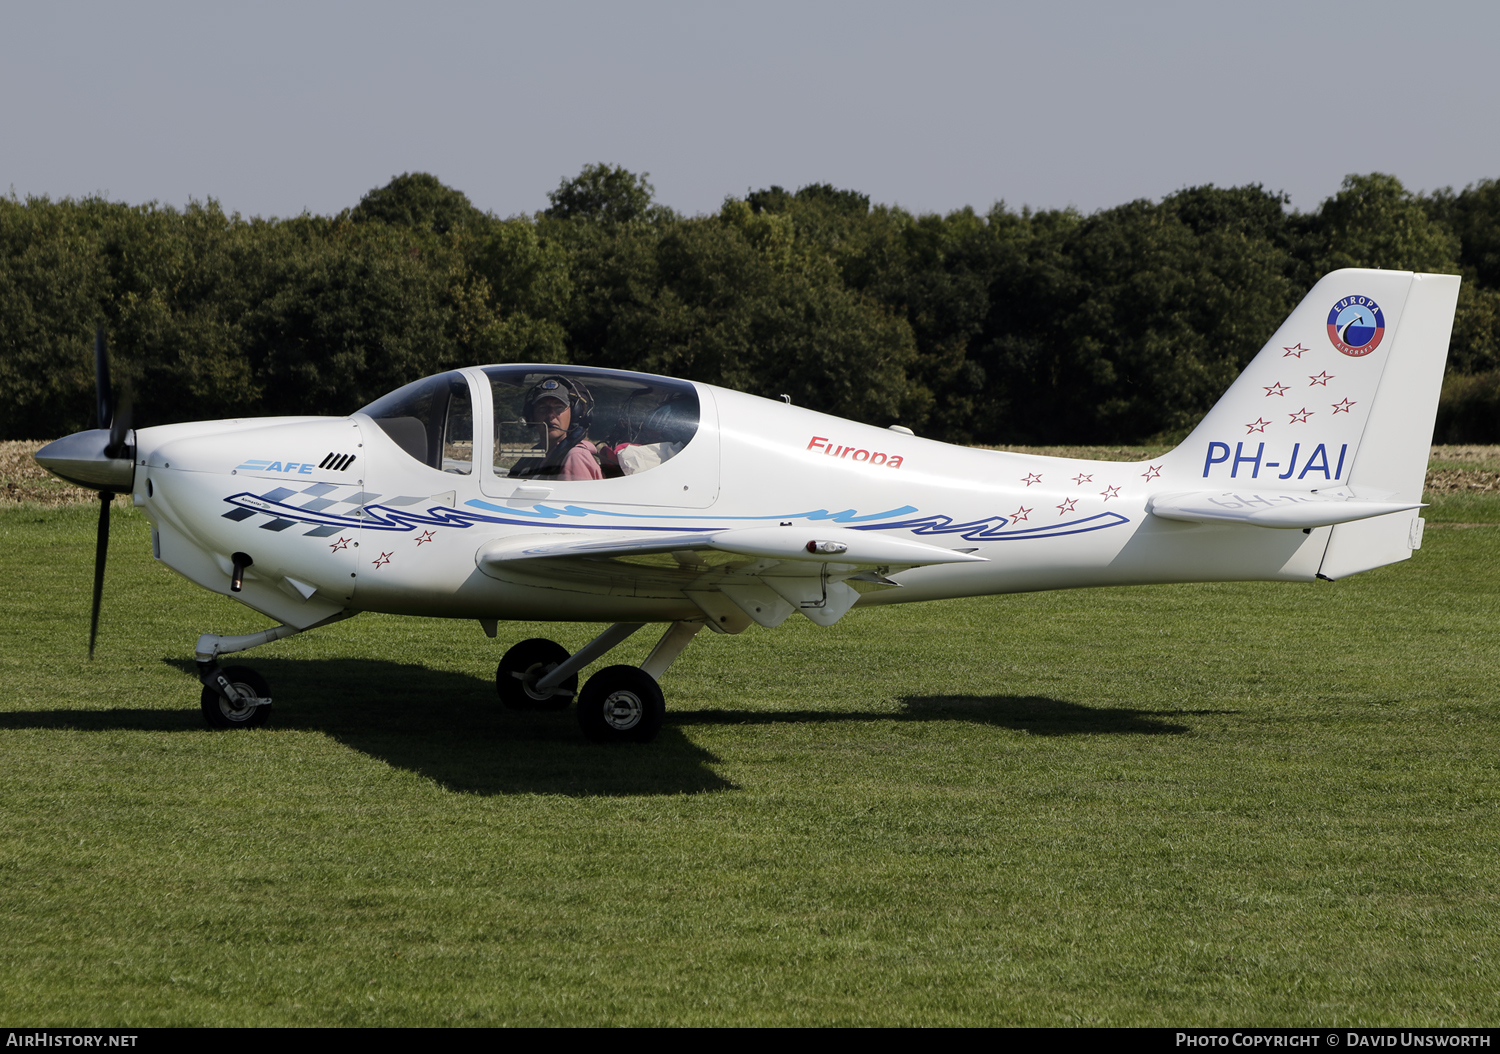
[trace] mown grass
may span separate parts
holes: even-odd
[[[218,734],[203,729],[189,660],[197,633],[257,629],[264,621],[153,564],[142,518],[117,510],[99,656],[85,661],[94,511],[89,506],[0,511],[0,928],[0,1020],[9,1025],[834,1024],[1492,1024],[1500,992],[1497,586],[1497,527],[1449,527],[1435,502],[1423,550],[1410,561],[1330,585],[1238,584],[1078,591],[857,611],[829,630],[796,619],[779,629],[697,641],[665,678],[670,721],[655,745],[619,751],[585,744],[568,716],[499,711],[490,679],[504,644],[539,633],[576,648],[599,627],[507,625],[493,643],[474,624],[365,616],[251,653],[277,699],[271,728]],[[1495,497],[1475,496],[1449,520],[1496,520]],[[642,633],[609,661],[640,661],[651,644]]]

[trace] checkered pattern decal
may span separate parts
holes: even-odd
[[[236,505],[223,517],[235,521],[242,521],[258,516],[265,518],[255,525],[264,530],[279,532],[298,525],[312,525],[302,534],[313,537],[324,537],[346,530],[363,526],[385,526],[384,520],[374,521],[365,508],[378,502],[383,508],[397,508],[432,501],[429,497],[404,495],[383,499],[382,494],[366,491],[356,486],[343,486],[327,483],[316,483],[300,489],[280,487],[259,495],[244,493],[225,499]]]

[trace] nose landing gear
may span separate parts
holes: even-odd
[[[198,641],[195,654],[199,681],[204,685],[200,705],[208,726],[217,729],[248,728],[263,725],[270,716],[272,699],[267,681],[252,669],[241,666],[220,667],[219,656],[245,650],[351,617],[353,612],[337,613],[311,625],[299,628],[284,624],[259,632],[237,636],[201,635]]]
[[[272,701],[268,682],[251,668],[240,666],[228,666],[219,670],[224,683],[203,687],[200,704],[206,721],[210,728],[220,729],[256,727],[265,723],[270,716]]]

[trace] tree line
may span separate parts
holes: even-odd
[[[1132,442],[1180,437],[1207,410],[1321,274],[1342,266],[1373,266],[1464,275],[1437,433],[1440,441],[1500,441],[1500,181],[1416,195],[1388,174],[1353,175],[1313,213],[1290,212],[1286,196],[1259,187],[1198,187],[1085,215],[1075,210],[960,209],[945,215],[912,213],[830,185],[763,189],[728,199],[716,214],[686,217],[656,202],[646,175],[593,164],[549,194],[550,207],[537,215],[499,219],[427,173],[399,175],[338,215],[248,220],[210,200],[181,209],[86,199],[0,198],[0,430],[5,438],[50,437],[92,426],[94,326],[109,327],[116,379],[130,378],[140,425],[215,417],[347,413],[407,381],[459,365],[514,361],[574,363],[665,373],[774,397],[879,425],[900,423],[932,437],[975,444]]]

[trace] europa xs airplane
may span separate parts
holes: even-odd
[[[1323,277],[1181,447],[1144,463],[1093,462],[957,447],[699,383],[574,366],[497,365],[456,370],[412,383],[345,417],[230,420],[130,429],[128,406],[113,412],[102,345],[98,349],[101,428],[55,441],[35,455],[44,468],[103,495],[93,611],[97,623],[110,495],[128,491],[150,520],[152,555],[201,587],[231,596],[279,623],[257,634],[200,637],[197,648],[204,716],[215,728],[260,725],[272,708],[268,684],[251,669],[220,665],[219,658],[366,611],[476,620],[492,638],[501,620],[610,622],[610,627],[575,654],[543,638],[516,643],[498,664],[497,692],[513,708],[564,709],[577,694],[579,725],[595,741],[649,741],[664,719],[659,678],[702,627],[737,634],[753,623],[773,628],[795,614],[829,627],[856,606],[1074,587],[1216,580],[1329,580],[1408,558],[1421,541],[1420,496],[1459,284],[1457,276],[1345,269]],[[667,626],[645,663],[604,667],[577,692],[579,673],[648,622]]]

